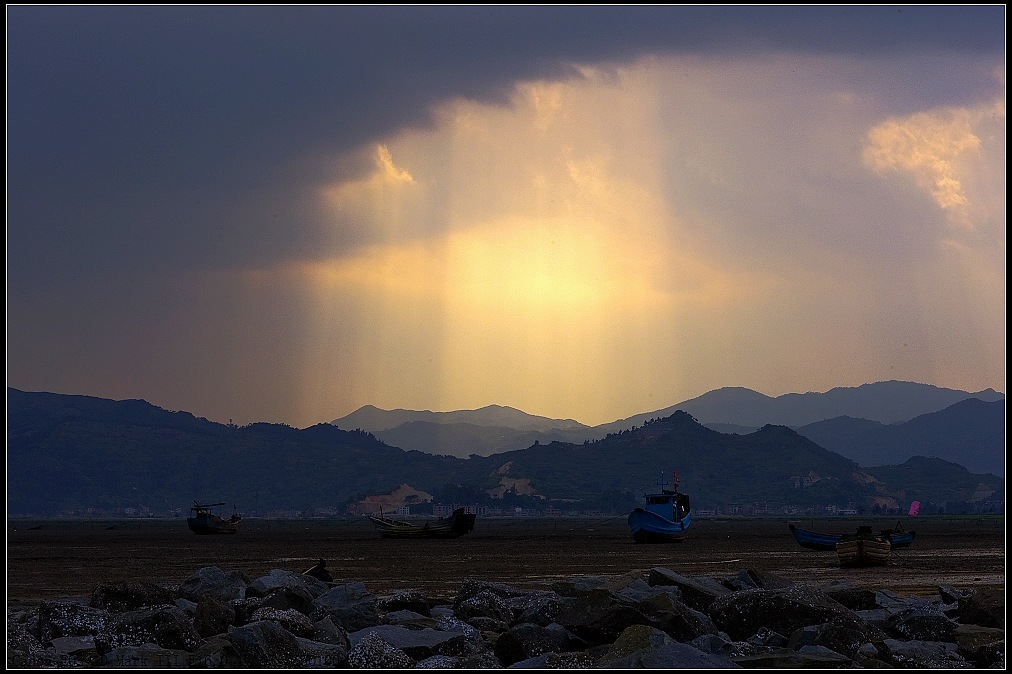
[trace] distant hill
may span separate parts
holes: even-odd
[[[577,443],[598,435],[587,429],[577,430],[553,429],[549,431],[526,430],[497,426],[488,426],[469,423],[439,423],[420,421],[409,421],[389,429],[372,432],[383,442],[398,447],[414,449],[433,454],[444,454],[461,458],[467,458],[472,455],[486,456],[532,446],[537,443],[546,444],[557,441]]]
[[[805,428],[832,419],[851,418],[858,424],[898,424],[969,399],[1003,403],[1004,396],[991,390],[973,393],[908,382],[887,381],[850,388],[835,388],[825,393],[788,394],[774,398],[743,388],[722,388],[667,408],[592,427],[570,420],[551,419],[527,414],[509,407],[491,406],[476,410],[448,412],[385,410],[368,405],[331,423],[347,430],[364,429],[392,446],[463,458],[473,455],[486,456],[531,446],[535,441],[543,445],[556,441],[579,443],[597,440],[680,410],[689,413],[707,427],[719,432],[746,435],[768,424]],[[959,462],[957,457],[973,455],[977,451],[961,446],[962,440],[972,441],[972,434],[955,427],[939,433],[937,439],[949,438],[948,444],[936,445],[932,454]],[[848,437],[859,443],[856,432],[841,426],[832,448],[847,457],[864,456],[859,446],[844,442]],[[895,444],[904,451],[888,454],[889,459],[901,462],[921,452],[916,437]],[[979,431],[991,438],[1000,432],[1004,437],[1004,424],[990,418],[988,428]],[[940,425],[970,423],[956,414],[939,421]],[[892,440],[899,440],[907,431],[916,435],[916,427],[895,431]],[[982,456],[994,456],[992,444],[978,449]],[[976,466],[995,468],[997,463],[989,459]],[[835,439],[832,431],[818,439]]]
[[[590,427],[570,419],[552,419],[529,414],[510,407],[495,405],[491,405],[474,410],[465,410],[446,412],[418,411],[401,409],[383,410],[371,405],[366,405],[348,415],[331,421],[333,425],[349,430],[362,429],[373,433],[394,428],[404,423],[421,422],[436,424],[469,424],[479,426],[502,427],[525,431],[548,432],[559,430],[589,430]]]
[[[141,400],[114,401],[86,396],[25,392],[8,387],[7,497],[8,515],[104,512],[114,509],[147,507],[156,517],[177,509],[187,510],[194,500],[237,504],[245,513],[254,509],[302,512],[317,507],[337,508],[353,495],[384,492],[401,483],[439,485],[467,478],[464,461],[390,447],[366,432],[341,430],[327,423],[300,430],[281,424],[259,423],[241,427],[224,425],[184,412],[170,412]]]
[[[466,458],[474,454],[485,456],[530,446],[536,442],[546,444],[555,441],[576,442],[603,437],[605,433],[570,419],[552,419],[533,415],[508,407],[492,405],[478,409],[447,412],[417,411],[400,409],[386,410],[367,405],[346,416],[333,420],[331,424],[347,430],[362,430],[370,432],[383,441],[394,446],[437,454]]]
[[[424,492],[446,502],[475,502],[482,498],[529,506],[551,504],[620,514],[639,502],[643,493],[655,487],[659,476],[678,470],[695,507],[703,509],[759,502],[778,505],[895,507],[913,499],[964,508],[1003,492],[1004,481],[996,475],[975,474],[940,460],[921,461],[916,472],[895,467],[860,469],[854,461],[824,448],[787,427],[768,425],[748,435],[723,434],[704,427],[683,411],[585,443],[551,442],[489,456],[462,459],[391,447],[366,431],[346,431],[324,423],[301,430],[280,424],[223,425],[183,412],[169,412],[141,400],[114,401],[88,397],[26,392],[8,388],[7,516],[105,513],[128,508],[161,516],[174,509],[187,509],[195,499],[235,504],[242,511],[336,512],[371,495]]]
[[[838,387],[824,393],[793,393],[770,397],[745,388],[721,388],[657,411],[641,414],[604,425],[604,429],[609,432],[640,424],[650,418],[667,416],[678,409],[687,412],[704,424],[727,424],[755,428],[770,424],[798,427],[842,416],[893,424],[906,421],[921,415],[941,410],[968,398],[975,398],[988,402],[1004,400],[1004,395],[991,389],[973,393],[911,382],[884,381],[853,387]]]
[[[847,457],[866,467],[898,464],[915,455],[938,458],[958,464],[973,472],[992,473],[1005,476],[1005,424],[1006,408],[1004,399],[991,402],[970,398],[933,413],[921,415],[903,423],[887,425],[868,420],[840,417],[797,428],[798,432],[823,447]]]

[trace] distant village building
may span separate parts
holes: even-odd
[[[818,474],[813,471],[810,472],[802,476],[793,476],[792,479],[793,486],[795,489],[800,488],[807,488],[817,483],[821,478]]]

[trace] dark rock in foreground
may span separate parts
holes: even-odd
[[[1004,597],[996,591],[969,592],[941,586],[936,598],[905,597],[889,592],[872,593],[837,580],[823,588],[790,581],[746,569],[731,578],[689,577],[662,568],[616,577],[576,577],[534,590],[466,578],[452,604],[439,604],[414,589],[376,598],[362,582],[325,583],[313,577],[278,569],[252,581],[239,573],[206,566],[174,589],[143,583],[112,583],[95,587],[90,602],[56,601],[29,608],[8,609],[7,668],[99,667],[206,668],[653,668],[1005,668]]]

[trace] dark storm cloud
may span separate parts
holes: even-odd
[[[319,173],[324,160],[405,126],[426,124],[431,104],[451,96],[504,101],[516,80],[559,76],[579,63],[619,62],[649,52],[727,54],[787,51],[902,54],[916,50],[1004,53],[1004,7],[559,7],[166,7],[8,6],[8,276],[13,283],[46,284],[67,276],[150,271],[154,268],[269,259],[313,246],[317,239],[312,214],[298,207],[304,190],[332,176]]]

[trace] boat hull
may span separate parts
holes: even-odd
[[[448,517],[421,524],[407,523],[383,517],[370,516],[370,520],[383,538],[416,539],[436,539],[457,538],[471,532],[474,526],[476,517],[474,513],[469,514],[459,510]]]
[[[892,547],[891,543],[886,537],[880,536],[876,537],[863,537],[845,538],[836,544],[836,548],[840,567],[846,568],[876,566],[882,566],[887,564],[890,558]]]
[[[836,551],[836,546],[843,536],[838,534],[829,534],[802,529],[797,527],[793,524],[788,525],[797,543],[803,548],[819,551]]]
[[[900,532],[890,534],[889,537],[892,549],[893,548],[909,546],[914,541],[916,533],[914,532]]]
[[[628,522],[634,541],[638,543],[659,543],[678,542],[687,538],[692,516],[687,515],[678,521],[670,520],[642,508],[636,508],[628,515]]]
[[[239,521],[230,521],[226,520],[214,521],[203,518],[188,518],[187,523],[190,530],[199,535],[237,534],[239,526]]]
[[[792,524],[788,525],[797,543],[802,547],[813,550],[831,552],[837,550],[837,544],[846,536],[839,534],[830,534],[802,529]],[[889,542],[892,548],[909,546],[914,541],[916,532],[895,532],[883,535]]]

